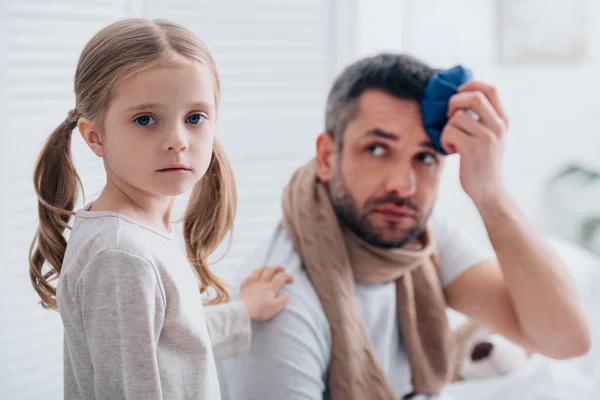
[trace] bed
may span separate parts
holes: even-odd
[[[577,284],[582,302],[592,330],[592,347],[589,353],[582,357],[565,361],[559,361],[538,355],[532,356],[524,367],[512,374],[504,377],[452,384],[445,391],[442,400],[474,399],[481,400],[585,400],[600,400],[600,258],[562,240],[554,239],[551,243],[567,264]]]

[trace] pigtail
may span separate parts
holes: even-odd
[[[205,293],[211,286],[216,292],[216,297],[210,300],[205,304],[212,305],[228,301],[230,297],[225,282],[209,270],[208,257],[219,245],[225,237],[232,229],[237,207],[237,192],[234,175],[230,162],[219,141],[215,138],[212,157],[208,170],[204,176],[194,187],[188,206],[184,215],[184,233],[187,255],[200,281],[200,292]]]
[[[41,299],[41,304],[44,308],[57,309],[56,298],[56,288],[51,282],[59,277],[60,271],[66,248],[65,230],[69,228],[69,224],[77,199],[78,192],[82,186],[81,181],[74,167],[71,152],[71,146],[72,132],[77,123],[76,111],[71,111],[68,118],[52,132],[41,152],[36,163],[34,173],[34,186],[38,199],[38,208],[39,226],[35,234],[29,253],[30,275],[33,286]],[[45,273],[44,270],[46,264],[49,268]]]

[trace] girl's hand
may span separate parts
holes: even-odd
[[[283,267],[279,267],[264,266],[256,270],[242,282],[239,297],[242,302],[244,302],[249,311],[250,319],[258,321],[265,321],[273,317],[277,314],[288,304],[289,300],[288,296],[279,294],[280,289],[287,283],[291,283],[294,279],[290,274],[286,273]]]

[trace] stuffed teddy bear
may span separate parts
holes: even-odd
[[[530,355],[526,350],[501,336],[493,333],[471,320],[466,320],[454,332],[458,353],[458,364],[454,381],[481,379],[505,375],[517,370],[525,365]]]

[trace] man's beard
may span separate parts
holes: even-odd
[[[362,213],[358,208],[354,199],[346,187],[339,170],[333,173],[329,183],[329,193],[333,208],[340,223],[346,226],[356,235],[370,245],[381,248],[400,248],[410,243],[424,231],[432,210],[428,210],[424,219],[418,207],[410,198],[401,198],[392,193],[379,198],[370,198],[366,201]],[[395,222],[391,221],[386,222],[388,230],[398,230],[398,235],[392,239],[386,239],[381,231],[386,228],[376,228],[368,219],[370,214],[369,210],[376,206],[392,204],[399,207],[406,207],[415,213],[415,224],[412,228],[406,229],[399,228]]]

